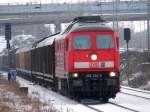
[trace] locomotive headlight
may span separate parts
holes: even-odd
[[[77,78],[79,76],[78,73],[73,73],[72,77],[73,75],[73,78]]]
[[[116,73],[114,72],[110,72],[109,76],[111,77],[115,77],[116,75]]]
[[[97,60],[97,56],[98,55],[94,54],[92,56],[91,54],[91,58],[93,61]]]

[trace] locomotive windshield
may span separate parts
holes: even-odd
[[[113,48],[113,46],[112,35],[96,35],[96,44],[97,48]]]
[[[91,44],[90,41],[90,36],[88,35],[77,35],[79,36],[75,36],[74,41],[74,48],[77,49],[89,49],[91,45],[89,44]]]

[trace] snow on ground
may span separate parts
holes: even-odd
[[[17,81],[19,81],[20,85],[21,86],[28,87],[29,96],[36,97],[37,97],[42,101],[49,103],[49,104],[52,103],[54,107],[55,107],[59,110],[63,111],[64,112],[97,112],[91,109],[70,99],[57,93],[47,89],[47,88],[42,87],[38,85],[33,84],[33,83],[19,77],[17,77]],[[3,73],[6,78],[7,78],[7,73],[3,72],[5,73]]]
[[[21,86],[25,86],[28,87],[29,91],[29,95],[33,97],[37,97],[42,101],[53,104],[53,106],[57,108],[57,109],[62,111],[63,112],[97,112],[93,110],[84,105],[70,99],[66,97],[61,95],[58,93],[54,92],[49,89],[42,87],[38,85],[33,84],[33,83],[23,79],[19,77],[17,77],[17,79],[20,83]],[[132,96],[120,93],[118,93],[115,99],[111,99],[108,101],[121,105],[138,110],[141,112],[150,112],[149,109],[150,104],[150,100],[144,99],[137,97]],[[100,110],[106,112],[131,112],[131,111],[124,109],[121,108],[111,104],[107,103],[108,104],[101,104],[89,105],[89,106]],[[122,88],[122,91],[140,95],[141,96],[146,97],[150,97],[150,95],[147,94],[147,96],[143,93],[134,92],[129,90],[130,91],[124,90]]]
[[[38,85],[34,85],[34,84],[30,82],[18,77],[17,79],[20,83],[23,86],[27,86],[29,89],[29,95],[33,96],[37,95],[35,96],[38,96],[38,98],[45,102],[51,103],[60,110],[65,111],[63,112],[67,112],[68,109],[69,111],[70,112],[95,112],[95,111],[88,108],[83,105],[76,102],[68,98],[57,93],[47,89],[47,88],[42,87]]]
[[[45,101],[53,103],[54,105],[63,110],[69,109],[70,111],[75,112],[94,112],[94,111],[86,107],[85,106],[63,96],[50,90],[46,90],[48,89],[42,87],[38,85],[32,85],[31,82],[29,82],[23,79],[19,78],[18,78],[21,82],[23,84],[28,84],[29,88],[31,88],[31,92],[30,90],[29,94],[32,94],[33,91],[39,92],[39,97]],[[135,97],[119,93],[114,101],[114,99],[109,100],[112,102],[114,102],[118,104],[124,105],[128,107],[130,107],[136,110],[140,110],[142,112],[149,112],[150,101],[148,101],[148,100]],[[113,112],[127,112],[127,110],[119,108],[113,105],[110,106],[110,104],[99,104],[101,105],[96,105],[92,107],[97,108],[103,111],[108,112],[112,111],[113,109]],[[140,95],[144,97],[145,97],[145,94],[143,93],[137,93]],[[134,92],[129,91],[129,93],[137,94],[136,92],[132,93]],[[147,95],[147,97],[150,97],[150,95]]]
[[[20,98],[21,100],[21,98],[13,93],[14,92],[10,92],[4,89],[5,88],[4,85],[0,85],[0,102],[3,102],[1,103],[0,104],[0,106],[4,105],[7,109],[8,108],[7,112],[8,110],[11,111],[9,110],[13,111],[17,110],[15,111],[21,111],[23,107],[22,108],[21,102]],[[0,111],[2,111],[2,108],[4,107],[0,107]]]

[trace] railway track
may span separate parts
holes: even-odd
[[[108,103],[119,107],[133,112],[140,112],[140,111],[127,107],[122,105],[111,102]]]
[[[103,104],[89,105],[84,104],[84,106],[85,106],[95,111],[96,112],[105,112],[105,109],[100,109],[96,107],[101,106],[106,106],[107,104],[107,107],[112,108],[112,107],[115,108],[119,108],[121,111],[123,108],[124,111],[129,112],[140,112],[140,111],[130,108],[126,106],[121,105],[116,103],[111,102],[107,102],[109,103]]]
[[[132,88],[121,86],[121,88],[128,90],[134,91],[142,93],[149,94],[150,96],[150,91],[142,90]]]
[[[145,99],[150,100],[150,98],[145,97],[141,96],[128,93],[122,92],[120,93],[125,94],[132,96],[141,98]]]
[[[87,107],[88,107],[88,108],[93,110],[97,112],[104,112],[104,111],[97,109],[89,105],[83,105]]]
[[[119,108],[121,111],[122,109],[126,112],[141,112],[132,108],[130,108],[126,106],[122,105],[109,101],[109,102],[104,104],[104,103],[99,102],[101,101],[95,101],[93,102],[86,102],[86,104],[82,103],[80,103],[90,109],[94,110],[96,112],[105,112],[105,109],[101,109],[102,106],[107,106],[107,108],[113,108],[111,107],[115,108]],[[101,106],[100,107],[100,108],[97,107]]]
[[[146,91],[139,90],[125,87],[122,87],[121,92],[119,93],[125,94],[136,97],[145,99],[150,101],[150,92]],[[144,94],[144,95],[143,96],[143,94]]]

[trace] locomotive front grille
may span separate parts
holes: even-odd
[[[75,91],[82,95],[80,96],[89,97],[96,97],[105,96],[112,97],[110,96],[114,97],[114,96],[119,89],[119,76],[117,73],[116,77],[110,77],[110,72],[94,72],[88,73],[82,72],[84,73],[77,73],[78,75],[79,76],[75,78],[71,77],[70,77],[70,81],[72,85],[74,91]],[[73,74],[74,73],[70,73],[70,76]]]
[[[78,87],[83,87],[81,86],[86,87],[84,86],[89,85],[91,86],[95,85],[99,87],[100,86],[116,86],[118,83],[118,77],[120,76],[113,77],[113,78],[109,76],[109,72],[97,72],[93,73],[78,73],[78,77],[71,77],[72,82],[73,86]],[[72,74],[69,75],[72,76]]]

